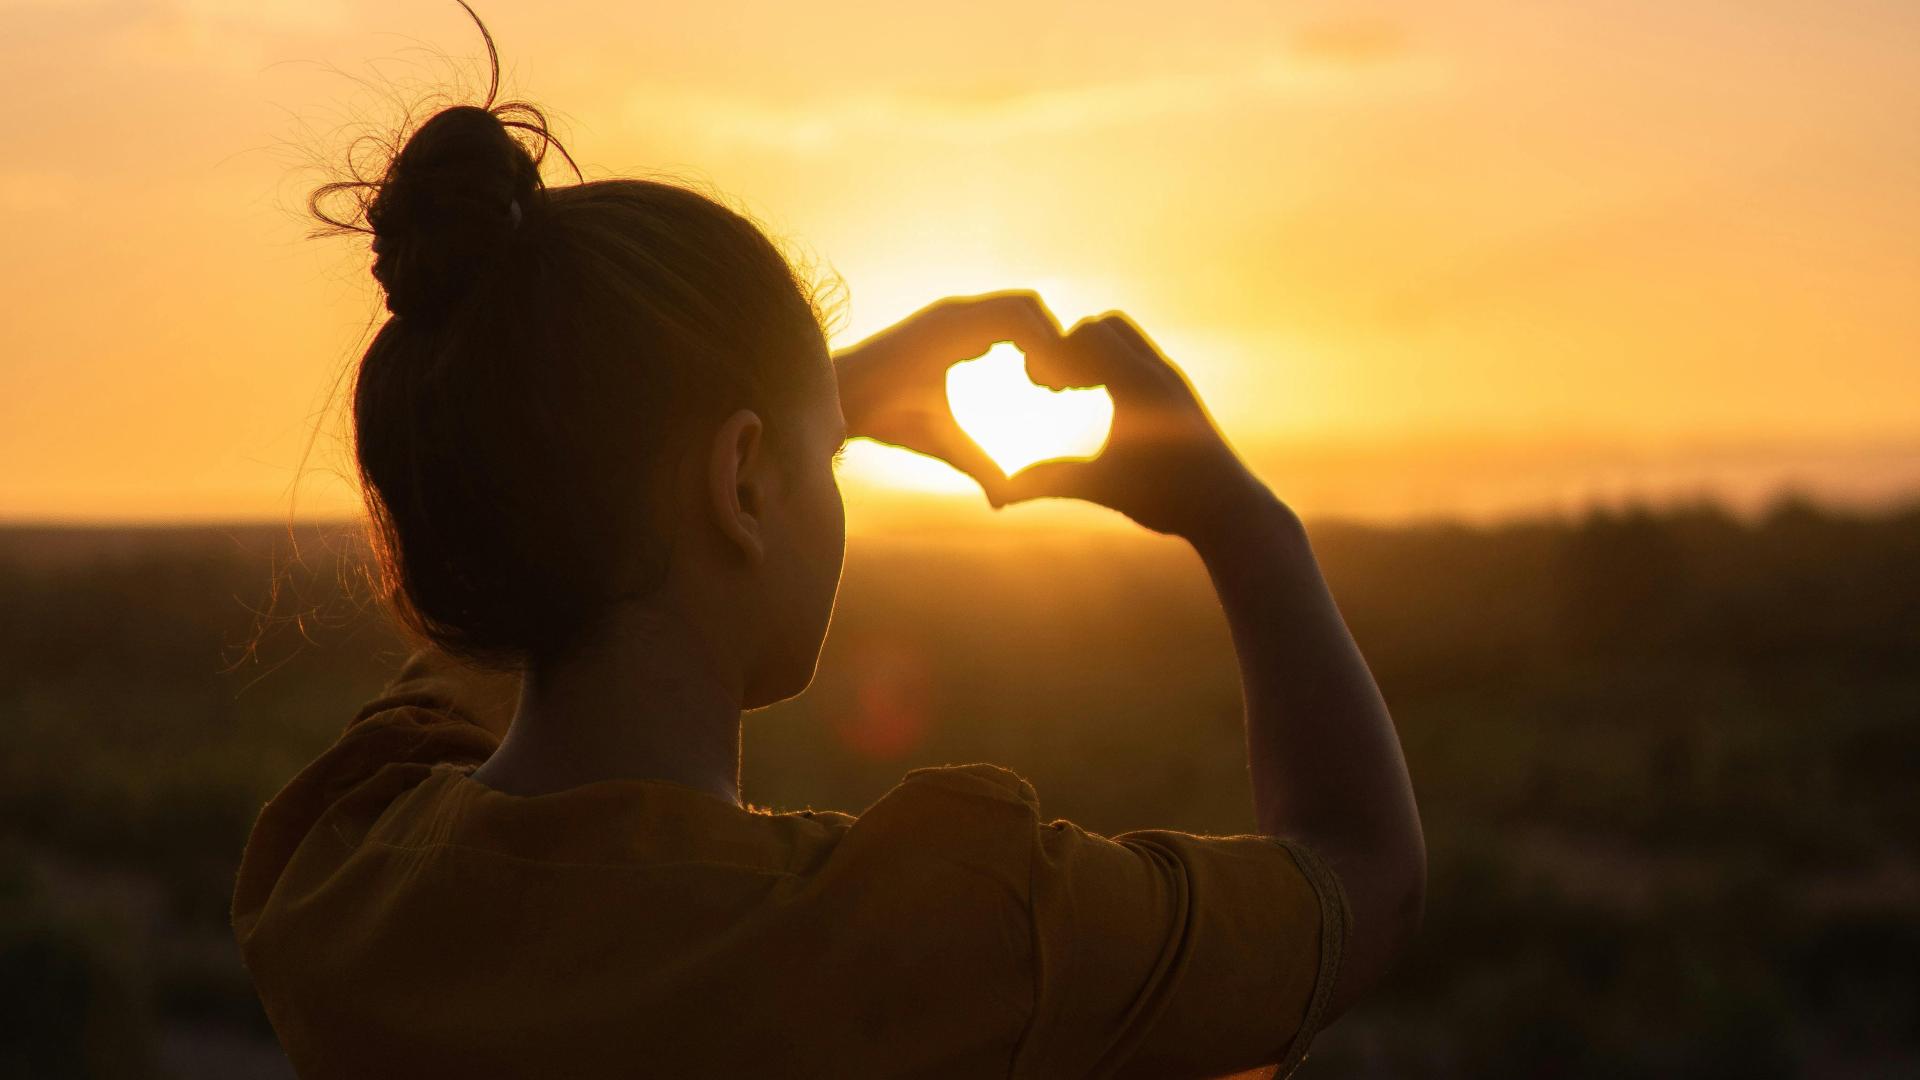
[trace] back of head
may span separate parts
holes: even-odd
[[[332,229],[371,232],[389,316],[360,360],[353,392],[355,451],[371,520],[381,591],[405,626],[474,664],[518,668],[562,654],[616,602],[644,595],[659,583],[670,557],[657,494],[687,437],[734,407],[758,407],[778,442],[782,408],[820,365],[826,346],[813,294],[755,224],[695,190],[646,179],[612,179],[548,187],[539,168],[552,139],[540,110],[519,102],[494,105],[492,91],[483,105],[450,107],[429,117],[392,156],[382,176],[327,184],[309,204]],[[340,193],[355,197],[353,214],[333,215],[324,204]]]

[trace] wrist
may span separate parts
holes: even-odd
[[[869,434],[868,420],[872,409],[870,381],[866,351],[856,346],[833,357],[833,367],[842,414],[847,426],[849,439]]]
[[[1271,543],[1276,536],[1305,539],[1304,526],[1294,511],[1259,480],[1249,474],[1245,481],[1220,498],[1206,500],[1207,511],[1179,533],[1204,559],[1230,555],[1252,544],[1264,546]]]

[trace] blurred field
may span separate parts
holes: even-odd
[[[1387,987],[1320,1040],[1302,1076],[1912,1076],[1920,1067],[1920,507],[1857,517],[1786,499],[1752,520],[1707,505],[1488,526],[1314,527],[1316,551],[1399,720],[1427,823],[1433,873],[1426,934]],[[257,807],[329,740],[398,663],[403,649],[375,612],[342,588],[358,549],[339,526],[303,528],[297,563],[283,526],[158,530],[0,529],[0,870],[0,1076],[285,1076],[225,927],[232,870]],[[1148,535],[966,535],[855,540],[819,679],[803,699],[748,717],[745,796],[757,805],[863,809],[916,764],[995,760],[1032,778],[1049,813],[1106,833],[1149,825],[1222,833],[1252,830],[1235,670],[1224,624],[1198,563],[1181,544]],[[274,621],[254,658],[244,648],[263,609]]]

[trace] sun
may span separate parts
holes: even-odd
[[[958,422],[1009,475],[1032,463],[1052,458],[1090,458],[1097,455],[1106,438],[1114,411],[1109,394],[1100,388],[1054,391],[1033,383],[1026,374],[1024,355],[1011,344],[1001,343],[980,358],[952,366],[947,373],[948,404]]]

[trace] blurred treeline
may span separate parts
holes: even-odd
[[[1752,519],[1710,505],[1616,509],[1498,525],[1314,526],[1315,550],[1399,721],[1427,824],[1432,874],[1425,936],[1381,991],[1319,1040],[1303,1076],[1912,1076],[1920,1069],[1920,528],[1920,507],[1848,515],[1789,497]],[[357,578],[363,554],[350,526],[95,530],[15,527],[0,536],[0,1076],[286,1075],[225,927],[232,873],[258,806],[331,739],[405,654]],[[1223,620],[1198,561],[1180,543],[1151,535],[982,532],[855,538],[819,678],[804,697],[747,718],[745,797],[760,806],[864,809],[914,765],[989,759],[1033,779],[1048,813],[1108,833],[1152,825],[1224,834],[1253,830],[1236,672]]]

